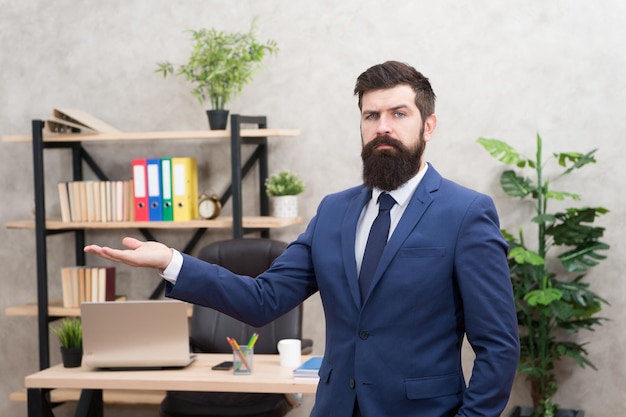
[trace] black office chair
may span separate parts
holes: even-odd
[[[239,341],[247,342],[254,332],[258,333],[259,337],[254,349],[256,354],[276,354],[278,340],[289,338],[302,339],[302,304],[271,323],[261,328],[255,328],[209,308],[194,305],[191,322],[190,339],[191,347],[194,352],[213,353],[233,353],[225,337],[232,337]],[[282,417],[299,404],[299,397],[293,395],[253,393],[207,392],[191,392],[169,391],[161,404],[160,411],[162,417]],[[268,268],[277,256],[283,252],[287,243],[266,239],[233,239],[210,244],[200,251],[198,258],[224,267],[235,273],[255,277]],[[312,339],[302,340],[303,353],[310,353],[312,349]]]

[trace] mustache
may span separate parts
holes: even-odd
[[[376,148],[381,145],[385,145],[390,146],[399,151],[403,149],[403,144],[398,140],[388,135],[383,135],[375,138],[366,145],[365,147],[370,149],[372,152]]]

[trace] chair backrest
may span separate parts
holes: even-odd
[[[190,339],[192,348],[195,352],[214,353],[230,353],[232,350],[225,337],[232,337],[241,343],[246,343],[254,332],[259,333],[259,338],[255,348],[255,353],[264,354],[278,353],[276,346],[279,340],[287,338],[302,339],[302,304],[271,323],[261,328],[256,328],[241,322],[215,310],[200,306],[194,305],[191,323]],[[233,239],[212,243],[200,250],[198,258],[224,267],[234,273],[254,277],[268,269],[271,264],[287,247],[287,243],[268,239]]]

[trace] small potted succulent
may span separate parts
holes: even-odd
[[[263,43],[257,41],[255,33],[256,23],[256,18],[252,24],[250,31],[246,33],[233,33],[204,28],[197,30],[190,30],[193,40],[193,49],[187,63],[179,66],[176,70],[173,64],[167,61],[158,63],[158,68],[154,71],[161,72],[166,77],[171,74],[184,76],[193,86],[191,92],[202,105],[208,99],[211,104],[211,110],[207,110],[211,129],[226,129],[228,111],[224,108],[228,102],[242,91],[243,87],[252,81],[253,75],[262,68],[261,63],[267,54],[275,54],[278,50],[277,43],[271,39]]]
[[[265,179],[265,185],[266,193],[272,201],[273,217],[292,218],[298,216],[298,204],[297,195],[303,192],[305,188],[302,180],[298,178],[296,174],[288,170],[284,170]]]
[[[82,362],[83,349],[82,348],[82,326],[80,318],[72,318],[68,319],[63,319],[60,326],[56,327],[51,327],[52,332],[57,336],[60,344],[62,359],[64,367],[80,367]]]

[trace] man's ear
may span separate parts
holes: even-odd
[[[431,137],[435,130],[437,123],[437,118],[435,114],[432,114],[426,118],[424,125],[424,141],[427,142],[429,141]]]

